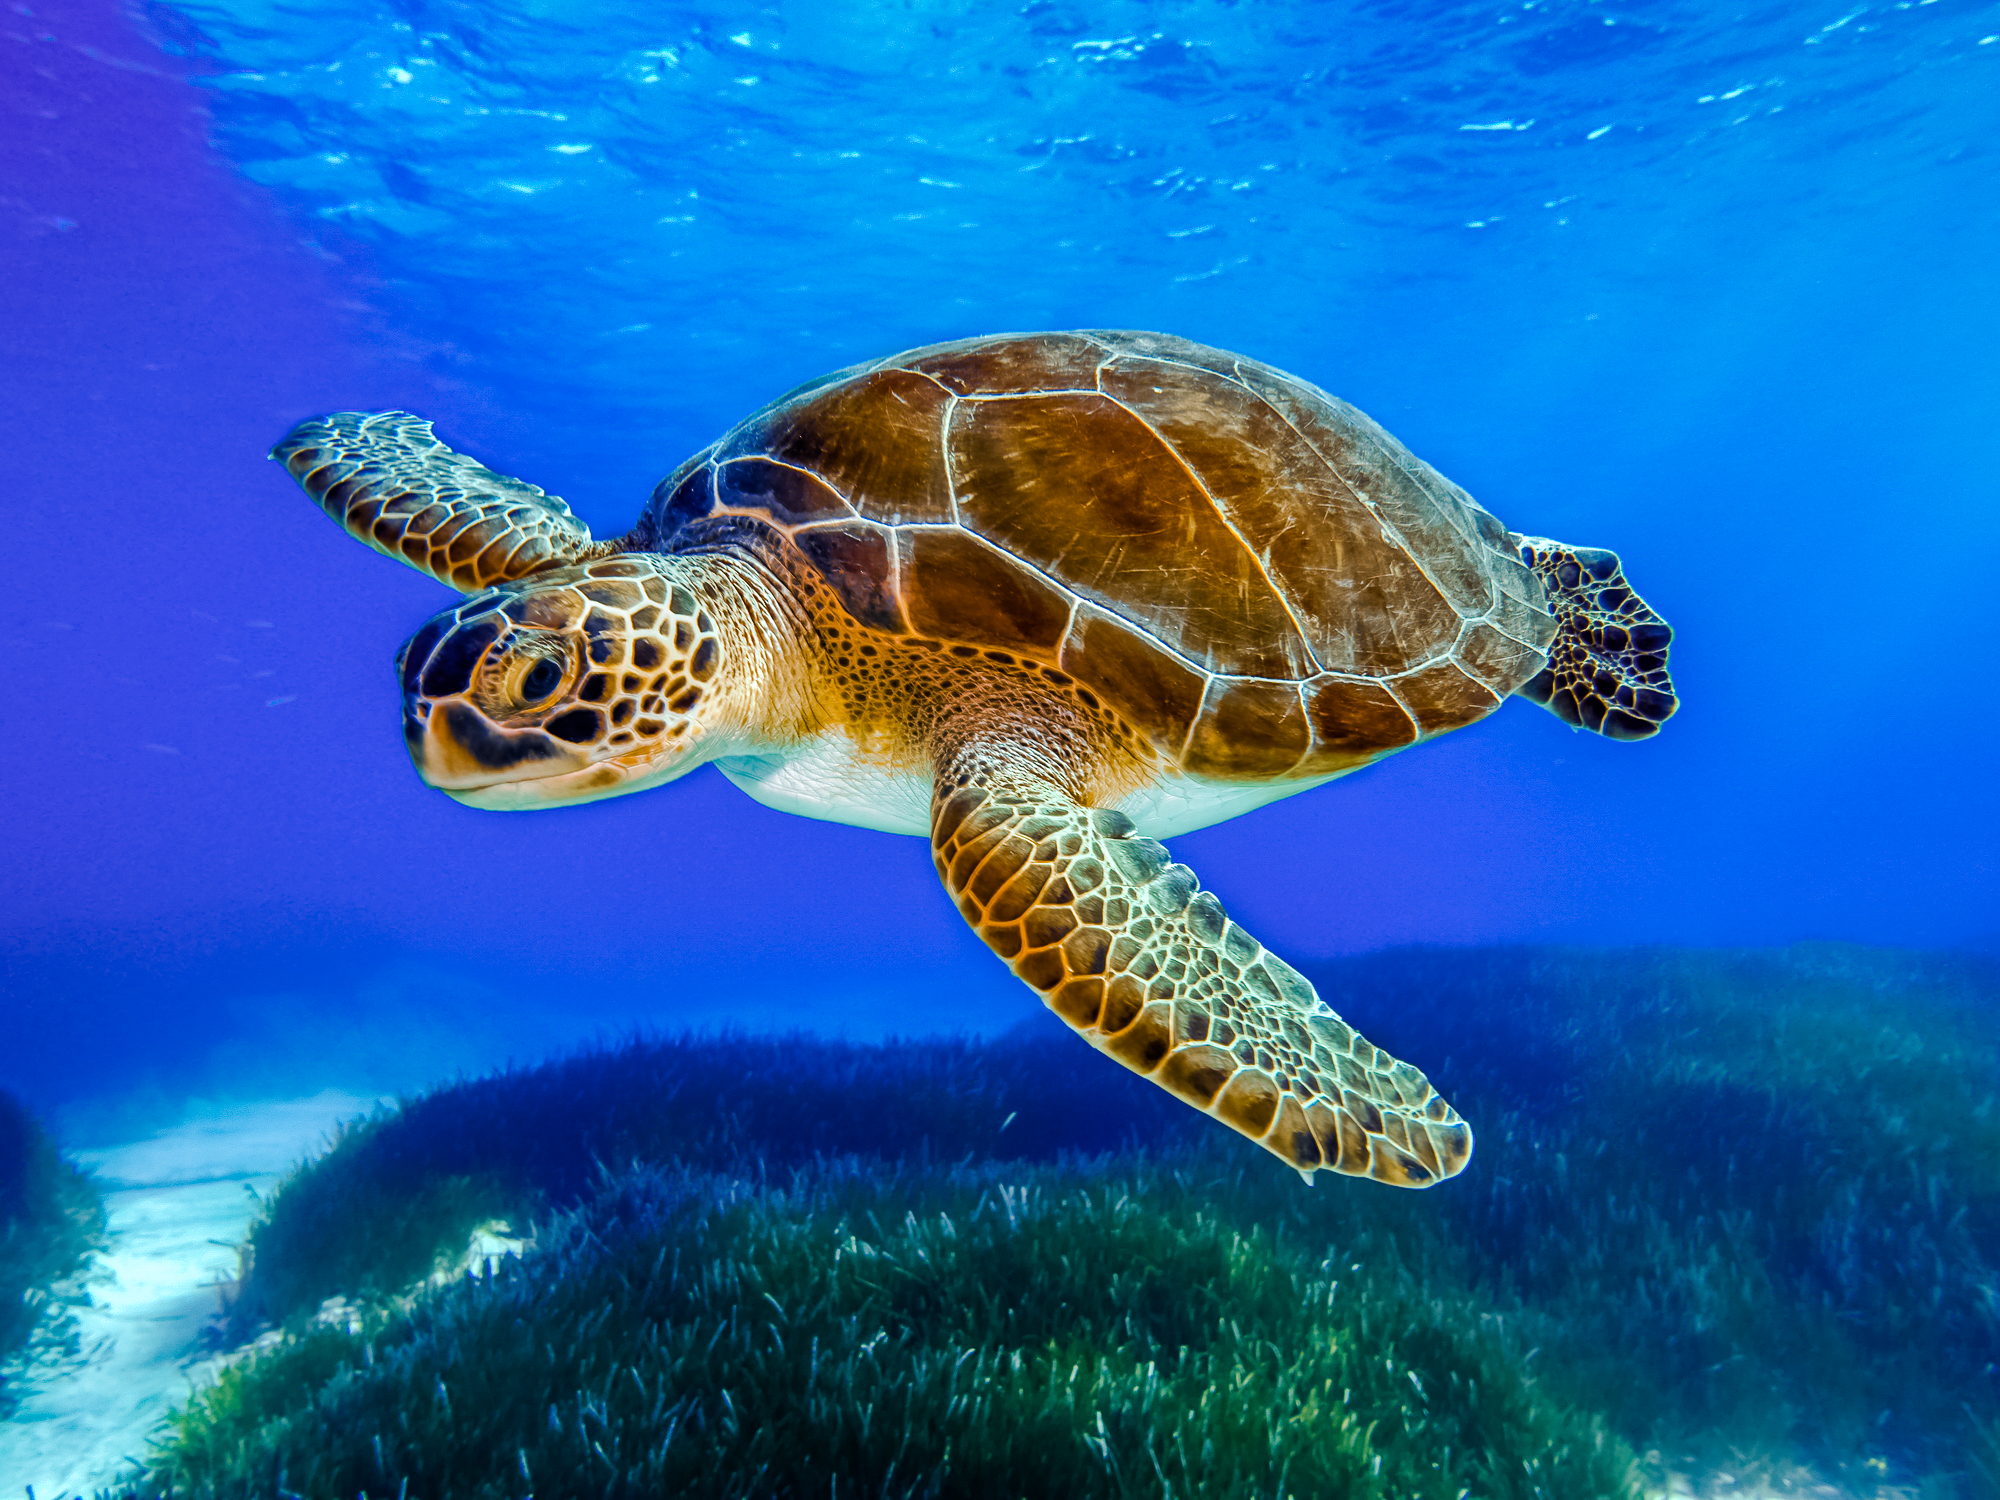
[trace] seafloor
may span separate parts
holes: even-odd
[[[0,1432],[6,1493],[157,1496],[958,1495],[1639,1496],[1643,1493],[2000,1496],[2000,1128],[1996,965],[1983,959],[1814,945],[1780,952],[1409,950],[1321,966],[1311,975],[1334,1006],[1377,1017],[1380,1043],[1435,1060],[1433,1075],[1480,1131],[1472,1170],[1426,1194],[1324,1177],[1312,1192],[1274,1161],[1088,1052],[1051,1021],[991,1040],[850,1044],[803,1037],[630,1039],[381,1104],[338,1095],[197,1113],[151,1140],[85,1154],[110,1210],[110,1235],[71,1346],[11,1372],[18,1407]],[[306,1143],[338,1116],[352,1121],[301,1162]]]

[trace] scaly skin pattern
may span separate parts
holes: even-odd
[[[1051,662],[1028,652],[983,648],[917,634],[893,634],[858,623],[817,573],[786,546],[770,547],[765,568],[799,606],[805,623],[798,637],[808,680],[815,684],[813,723],[841,725],[884,770],[931,778],[937,765],[961,742],[967,725],[1008,725],[1034,758],[1085,800],[1110,804],[1171,769],[1171,760],[1099,697]]]
[[[477,593],[435,618],[405,645],[401,660],[405,733],[413,760],[428,782],[473,805],[495,808],[532,807],[615,795],[668,778],[727,748],[731,731],[751,720],[794,735],[805,721],[797,671],[787,671],[773,643],[792,634],[795,624],[770,606],[773,591],[754,562],[719,556],[683,558],[641,554],[550,569],[526,580]]]
[[[272,453],[325,512],[369,546],[468,593],[548,567],[613,554],[616,543],[596,542],[562,500],[529,483],[499,475],[436,440],[430,423],[403,412],[342,412],[298,426]]]
[[[1523,558],[1544,586],[1548,610],[1557,619],[1557,634],[1548,649],[1548,664],[1515,692],[1543,706],[1568,723],[1619,740],[1650,738],[1679,707],[1666,664],[1673,629],[1635,592],[1625,578],[1617,555],[1606,550],[1573,547],[1542,537],[1514,537]]]
[[[965,748],[937,782],[932,841],[938,871],[968,922],[1058,1014],[1096,1047],[1273,1152],[1308,1177],[1321,1167],[1401,1186],[1422,1187],[1458,1172],[1470,1158],[1473,1135],[1418,1071],[1371,1046],[1319,1000],[1308,982],[1226,917],[1219,902],[1120,813],[1083,807],[1056,786],[1011,766],[1019,750],[1003,745]]]

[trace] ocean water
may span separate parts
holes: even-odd
[[[1634,584],[1672,624],[1680,714],[1637,746],[1577,734],[1524,703],[1327,788],[1175,841],[1173,848],[1269,947],[1322,978],[1385,951],[1779,949],[1802,942],[1990,955],[2000,938],[1989,620],[2000,589],[2000,4],[1970,0],[1440,3],[637,4],[637,0],[249,0],[179,5],[13,0],[0,13],[0,472],[11,533],[0,1082],[100,1173],[130,1295],[99,1291],[101,1319],[155,1298],[162,1332],[145,1356],[48,1373],[0,1432],[0,1495],[105,1483],[224,1335],[197,1336],[189,1296],[232,1272],[233,1247],[278,1173],[370,1103],[636,1032],[806,1030],[834,1040],[1004,1035],[1052,1021],[959,921],[918,842],[768,811],[707,770],[645,795],[530,817],[474,812],[421,785],[400,748],[394,651],[449,596],[342,536],[264,455],[295,421],[334,410],[414,409],[455,447],[563,496],[601,537],[625,531],[656,480],[755,407],[815,375],[927,342],[1014,329],[1155,328],[1259,358],[1354,402],[1515,528],[1618,551]],[[1972,958],[1927,1088],[1989,1100],[1990,975]],[[1880,1482],[1973,1485],[1965,1445],[1886,1423]],[[1342,1010],[1444,1082],[1463,1061],[1358,981]],[[1874,1026],[1931,1026],[1897,997],[1931,959],[1873,958]],[[1998,1263],[1991,1182],[1963,1180],[1969,1240],[1960,1268]],[[119,1422],[63,1426],[101,1390],[144,1391]],[[147,1214],[184,1185],[190,1250]],[[1975,1424],[2000,1412],[1975,1359],[1962,1394]],[[1938,1150],[1985,1149],[1981,1113]]]

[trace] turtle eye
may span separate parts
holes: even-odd
[[[554,693],[561,684],[563,677],[563,668],[554,658],[545,657],[538,661],[526,674],[522,680],[520,689],[523,702],[528,705],[537,704]]]

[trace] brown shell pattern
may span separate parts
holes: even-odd
[[[827,579],[856,618],[875,627],[1021,652],[1059,667],[1104,696],[1187,772],[1214,777],[1324,776],[1481,717],[1541,670],[1557,624],[1504,526],[1356,409],[1270,367],[1183,340],[1149,333],[1088,331],[988,337],[910,351],[805,388],[748,419],[658,487],[647,524],[656,545],[669,550],[687,523],[716,514],[751,515],[787,536]]]

